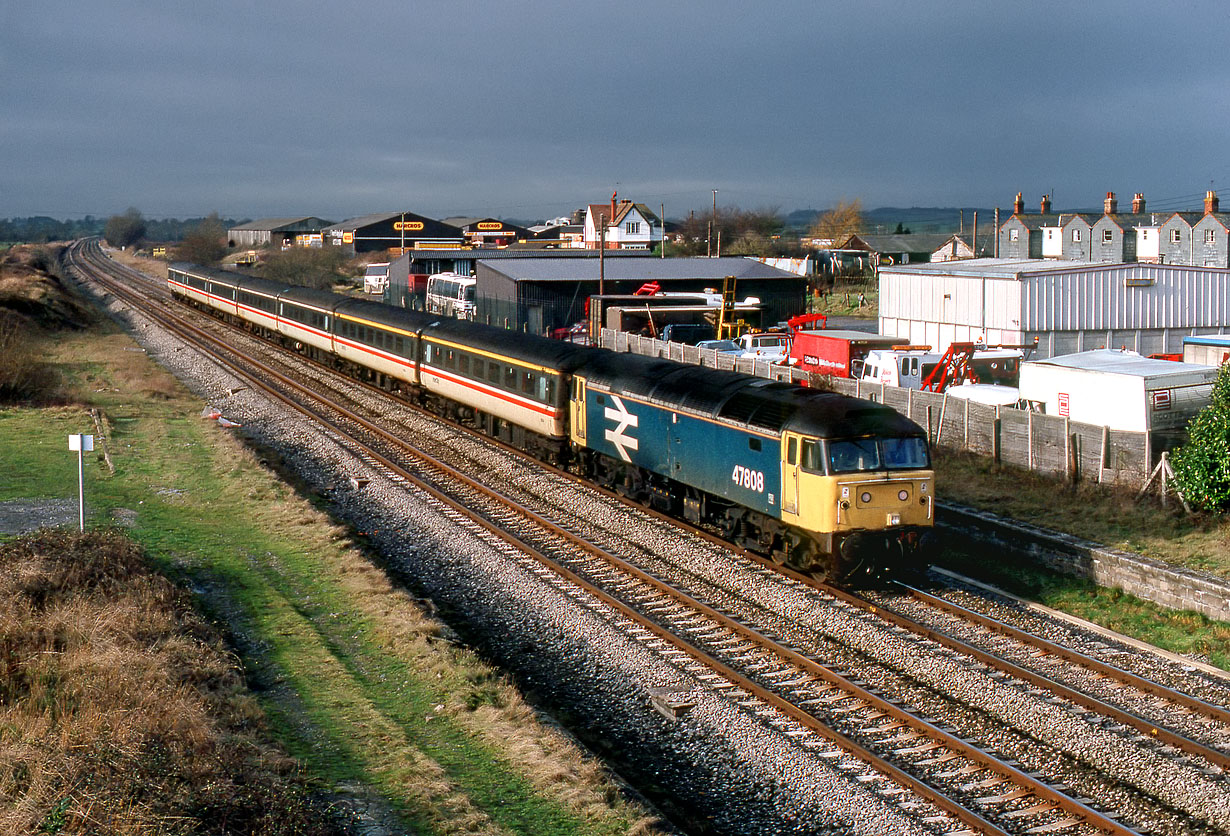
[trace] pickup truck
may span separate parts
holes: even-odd
[[[786,360],[789,348],[789,340],[787,334],[776,332],[745,333],[738,341],[743,350],[739,358],[750,358],[772,363],[782,362]]]

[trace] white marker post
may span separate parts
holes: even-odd
[[[78,452],[79,490],[79,525],[80,531],[84,532],[84,490],[83,467],[83,453],[93,451],[94,436],[83,434],[72,434],[68,436],[69,450]]]

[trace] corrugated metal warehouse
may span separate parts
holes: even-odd
[[[490,321],[540,334],[572,324],[584,318],[585,299],[601,292],[609,294],[634,294],[644,283],[657,282],[663,291],[694,292],[710,288],[721,290],[724,276],[735,276],[737,297],[756,296],[762,300],[765,322],[772,323],[804,311],[807,278],[774,268],[750,258],[725,257],[605,259],[601,265],[598,259],[541,257],[524,259],[478,259],[476,268],[479,317],[490,317]]]
[[[1108,264],[1047,260],[978,259],[966,261],[881,268],[879,279],[879,332],[942,351],[953,341],[983,341],[989,344],[1032,344],[1037,338],[1037,359],[1104,347],[1133,349],[1143,354],[1181,353],[1186,335],[1224,333],[1230,318],[1230,269],[1133,263]]]
[[[320,245],[322,229],[333,222],[317,217],[298,217],[294,218],[269,218],[257,220],[235,226],[228,230],[228,239],[232,247],[254,247],[272,243],[280,245],[288,241],[302,245]]]

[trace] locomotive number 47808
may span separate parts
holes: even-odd
[[[735,484],[747,489],[759,492],[764,492],[764,476],[763,472],[752,470],[741,465],[736,465],[732,474],[732,480]]]

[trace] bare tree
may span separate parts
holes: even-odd
[[[811,238],[826,242],[826,246],[836,246],[853,234],[861,230],[864,225],[860,200],[855,199],[851,201],[840,200],[836,206],[819,216],[808,232]]]
[[[125,249],[130,246],[138,245],[146,234],[146,223],[140,211],[134,207],[130,207],[124,214],[110,217],[107,222],[104,229],[104,239],[113,246]]]

